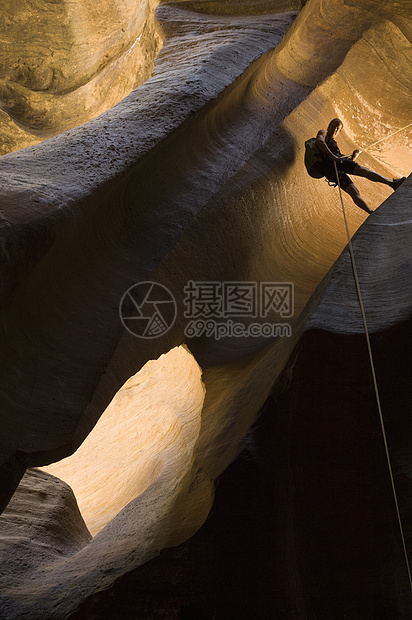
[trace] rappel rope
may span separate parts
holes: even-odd
[[[357,293],[362,316],[369,356],[374,388],[382,433],[386,456],[390,477],[393,495],[396,509],[397,517],[408,575],[410,587],[412,591],[412,579],[410,566],[402,522],[394,479],[383,417],[380,400],[373,358],[366,318],[355,261],[353,249],[342,195],[336,162],[334,161],[335,170],[345,225],[348,240],[348,244]]]
[[[363,152],[366,152],[371,148],[383,141],[393,136],[407,128],[411,126],[412,126],[412,122],[404,127],[401,128],[397,130],[391,134],[385,137],[374,142],[363,149]]]

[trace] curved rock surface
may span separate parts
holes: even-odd
[[[120,510],[135,498],[143,494],[165,469],[169,468],[181,477],[192,465],[193,447],[199,435],[204,394],[199,367],[191,355],[182,346],[172,350],[155,361],[150,361],[135,375],[124,384],[100,418],[92,432],[72,456],[47,467],[46,471],[56,475],[68,482],[75,493],[83,517],[91,533],[96,534],[115,517]],[[211,501],[210,495],[205,494],[204,502],[209,508]],[[167,496],[167,485],[161,494]]]
[[[346,125],[341,148],[349,152],[357,145],[365,151],[362,162],[387,175],[409,174],[410,132],[391,134],[408,124],[411,69],[408,57],[410,25],[406,4],[309,0],[300,12],[253,15],[253,2],[236,3],[236,16],[204,14],[194,2],[159,6],[156,14],[166,38],[151,77],[113,108],[85,124],[25,150],[3,156],[0,161],[2,249],[1,282],[2,375],[0,379],[2,483],[3,506],[7,504],[26,468],[54,463],[52,472],[70,469],[69,461],[57,463],[81,447],[72,458],[73,488],[80,482],[80,504],[89,505],[89,515],[84,517],[96,535],[87,545],[87,533],[58,559],[47,557],[36,575],[17,562],[2,569],[2,607],[8,618],[64,617],[92,593],[109,586],[116,578],[154,556],[163,547],[179,544],[195,532],[210,512],[214,480],[236,456],[243,438],[308,324],[309,300],[347,243],[336,190],[308,177],[302,165],[303,142],[338,114]],[[296,295],[291,338],[185,338],[184,290],[187,281],[293,282]],[[139,415],[158,420],[164,411],[156,398],[174,385],[178,389],[176,411],[169,411],[171,428],[188,412],[190,433],[184,424],[162,442],[153,441],[144,459],[137,458],[140,479],[113,471],[113,505],[106,510],[109,487],[92,483],[107,476],[78,470],[89,462],[88,451],[102,445],[99,433],[117,438],[107,446],[109,458],[134,458],[129,432],[138,433]],[[374,250],[398,295],[393,318],[381,310],[371,317],[372,332],[407,319],[404,272],[407,256],[381,255],[381,239],[403,244],[409,186],[405,184],[364,226],[368,255]],[[148,279],[166,285],[177,299],[178,318],[166,335],[154,340],[139,340],[123,328],[118,313],[120,298],[131,285]],[[358,184],[367,201],[376,208],[391,191],[361,179]],[[365,220],[363,212],[348,204],[351,233]],[[342,332],[353,334],[352,317],[342,307]],[[9,551],[21,559],[27,552],[23,537]],[[7,533],[12,502],[0,518]],[[147,361],[159,372],[147,380]],[[384,141],[366,153],[368,145],[386,137]],[[116,416],[122,416],[125,426],[121,434]],[[273,311],[265,321],[279,321]]]
[[[44,139],[90,120],[115,105],[150,75],[155,57],[161,44],[161,37],[154,20],[154,11],[158,0],[105,0],[96,8],[86,1],[39,2],[6,0],[2,4],[2,23],[1,28],[2,50],[0,54],[0,155],[35,144]]]

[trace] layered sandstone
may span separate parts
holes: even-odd
[[[1,399],[3,504],[7,504],[26,468],[50,465],[50,472],[72,485],[84,517],[78,515],[71,501],[62,502],[66,523],[73,523],[73,545],[54,552],[52,542],[39,560],[36,554],[51,523],[50,511],[44,511],[44,528],[33,531],[28,518],[16,535],[12,521],[16,505],[34,514],[44,486],[51,489],[60,484],[51,474],[35,470],[26,475],[2,518],[4,554],[14,560],[2,565],[2,605],[10,617],[64,617],[92,593],[109,586],[119,576],[153,557],[164,547],[176,545],[191,536],[207,517],[213,499],[213,481],[235,459],[242,441],[304,331],[323,328],[348,335],[359,332],[351,292],[316,306],[323,290],[329,295],[336,280],[345,292],[350,265],[340,263],[317,289],[347,244],[337,192],[307,176],[302,164],[303,142],[336,115],[345,122],[341,145],[348,153],[356,146],[365,151],[361,162],[390,177],[409,173],[410,134],[403,130],[366,153],[368,145],[408,125],[410,79],[408,12],[383,0],[378,3],[310,0],[299,13],[268,13],[276,3],[236,3],[235,15],[213,14],[214,3],[161,4],[155,12],[165,38],[151,77],[113,108],[84,124],[25,150],[6,155],[0,159],[2,244],[2,358]],[[184,285],[189,281],[293,282],[296,295],[291,338],[185,338]],[[367,307],[373,333],[408,320],[404,270],[408,255],[391,249],[405,246],[409,189],[407,184],[364,224],[359,250],[366,280],[375,279],[371,292],[390,281],[390,312],[372,301]],[[123,328],[118,313],[120,298],[130,286],[146,279],[167,285],[177,301],[177,321],[165,335],[154,340],[139,340]],[[359,186],[367,201],[375,208],[391,195],[389,188],[360,179]],[[367,216],[348,203],[350,231],[355,232]],[[28,536],[34,539],[33,559],[24,567]],[[119,28],[115,19],[102,47]],[[69,67],[70,80],[87,80]],[[83,518],[95,537],[89,544]],[[279,320],[274,311],[266,320]]]
[[[7,0],[2,3],[2,24],[1,28],[2,48],[0,55],[0,155],[35,144],[44,139],[81,124],[109,109],[130,93],[132,89],[147,79],[152,71],[154,59],[161,45],[161,34],[154,19],[154,11],[158,0],[108,0],[95,7],[86,1],[49,3]]]

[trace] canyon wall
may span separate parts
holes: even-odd
[[[350,342],[362,331],[352,286],[345,247],[347,242],[337,190],[308,176],[303,165],[304,142],[337,115],[344,121],[341,150],[363,149],[360,162],[389,177],[409,174],[411,133],[404,129],[410,121],[410,3],[310,0],[302,6],[296,2],[240,2],[234,3],[186,2],[153,4],[136,2],[107,4],[109,18],[87,43],[94,52],[84,51],[78,23],[84,4],[70,4],[60,35],[60,64],[12,71],[11,58],[3,60],[7,97],[1,93],[11,151],[31,144],[28,132],[43,142],[5,155],[0,160],[1,212],[1,368],[0,387],[2,514],[1,608],[7,618],[64,618],[83,601],[167,548],[187,541],[205,521],[213,504],[214,481],[237,457],[248,432],[286,366],[302,350],[298,369],[310,367],[311,351],[328,351],[328,332]],[[356,249],[372,334],[401,329],[408,319],[407,238],[410,185],[407,181],[394,196],[388,187],[359,178],[359,189],[373,209],[384,203],[369,219],[345,197],[351,235],[362,225]],[[223,337],[185,335],[185,287],[189,281],[294,283],[294,314],[289,319],[291,336]],[[144,280],[163,284],[176,299],[177,318],[169,330],[155,339],[139,339],[120,322],[119,305],[126,290]],[[300,586],[286,584],[284,592],[300,593],[293,613],[323,614],[320,586],[306,577],[312,546],[301,547]],[[18,103],[23,88],[59,90],[57,106],[43,115]],[[294,424],[305,417],[305,393],[311,391],[299,372],[293,388],[300,405],[292,408]],[[401,610],[409,609],[403,579],[389,584],[385,597]],[[54,9],[39,21],[39,36],[63,23]],[[106,63],[121,86],[112,88],[100,55],[118,59]],[[142,36],[146,52],[127,53],[128,44]],[[343,603],[353,613],[353,584],[349,578]],[[280,322],[279,313],[271,307],[264,322]],[[371,601],[382,579],[368,580]],[[404,567],[396,546],[392,560],[400,572]],[[64,95],[65,88],[76,96],[81,112]],[[92,95],[97,74],[102,81],[99,98]],[[333,571],[315,555],[313,561],[326,572]],[[339,408],[354,408],[349,393]],[[395,338],[386,364],[397,357]],[[119,34],[126,22],[131,29],[129,39]],[[375,526],[384,532],[394,527],[386,521]],[[311,436],[298,431],[296,445]],[[94,13],[83,29],[94,29]],[[297,499],[306,510],[309,501],[303,496]],[[308,466],[296,456],[297,470]],[[10,24],[21,23],[10,12]],[[356,376],[349,379],[356,394]]]

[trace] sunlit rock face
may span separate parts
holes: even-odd
[[[181,346],[162,356],[157,361],[150,361],[134,376],[130,378],[118,392],[99,420],[93,431],[71,457],[49,466],[45,470],[67,481],[75,493],[83,517],[91,533],[95,535],[115,517],[120,510],[136,497],[143,495],[153,482],[164,476],[167,480],[162,494],[167,496],[167,485],[171,485],[170,474],[183,478],[192,465],[193,447],[199,435],[204,394],[200,368],[192,356]],[[204,500],[209,507],[211,499],[209,494]]]
[[[390,2],[353,2],[309,0],[299,12],[300,3],[248,2],[159,4],[155,18],[165,38],[151,77],[105,113],[30,148],[5,155],[0,160],[2,251],[1,276],[1,488],[3,507],[12,499],[2,516],[1,604],[4,617],[63,618],[94,593],[167,548],[184,542],[202,525],[211,509],[214,481],[237,456],[245,436],[303,334],[318,329],[332,330],[329,314],[337,317],[332,329],[349,338],[360,329],[344,299],[334,309],[319,300],[334,278],[345,289],[350,266],[329,273],[347,243],[337,191],[308,177],[303,166],[303,142],[337,115],[345,122],[340,147],[347,153],[358,147],[364,151],[361,162],[390,177],[409,173],[410,134],[407,130],[410,105],[409,16],[404,7]],[[184,288],[188,281],[293,282],[295,295],[291,338],[185,337]],[[392,249],[406,243],[408,182],[362,225],[362,246],[373,261],[364,271],[367,282],[374,267],[374,287],[391,282],[384,304],[368,304],[372,330],[378,333],[407,321],[407,254]],[[177,319],[166,334],[156,339],[139,339],[122,327],[118,305],[127,288],[146,279],[168,286],[177,302]],[[306,571],[311,544],[303,552],[301,601],[308,597],[307,618],[326,608],[320,592],[311,598]],[[359,179],[361,193],[374,209],[390,196],[390,188]],[[53,521],[53,493],[66,528],[58,547],[48,532]],[[105,22],[103,43],[91,42],[94,63],[124,18]],[[131,6],[128,22],[149,20],[153,6],[144,3]],[[354,233],[367,216],[347,202],[350,233]],[[83,66],[66,72],[73,86],[92,71]],[[15,526],[15,513],[40,514],[36,528],[29,517]],[[78,495],[80,514],[60,476]],[[381,582],[367,578],[372,599]],[[396,583],[385,589],[387,601],[399,587]],[[264,321],[277,322],[280,316],[272,309]],[[50,471],[30,469],[16,489],[26,469],[49,465]],[[375,523],[377,531],[386,532],[387,521]],[[62,26],[63,40],[72,31]],[[52,10],[48,24],[60,14]]]
[[[84,0],[53,2],[5,0],[2,5],[0,68],[0,155],[31,145],[94,118],[117,103],[148,77],[152,71],[154,58],[160,46],[160,34],[155,27],[154,12],[157,0],[107,0],[96,5]]]

